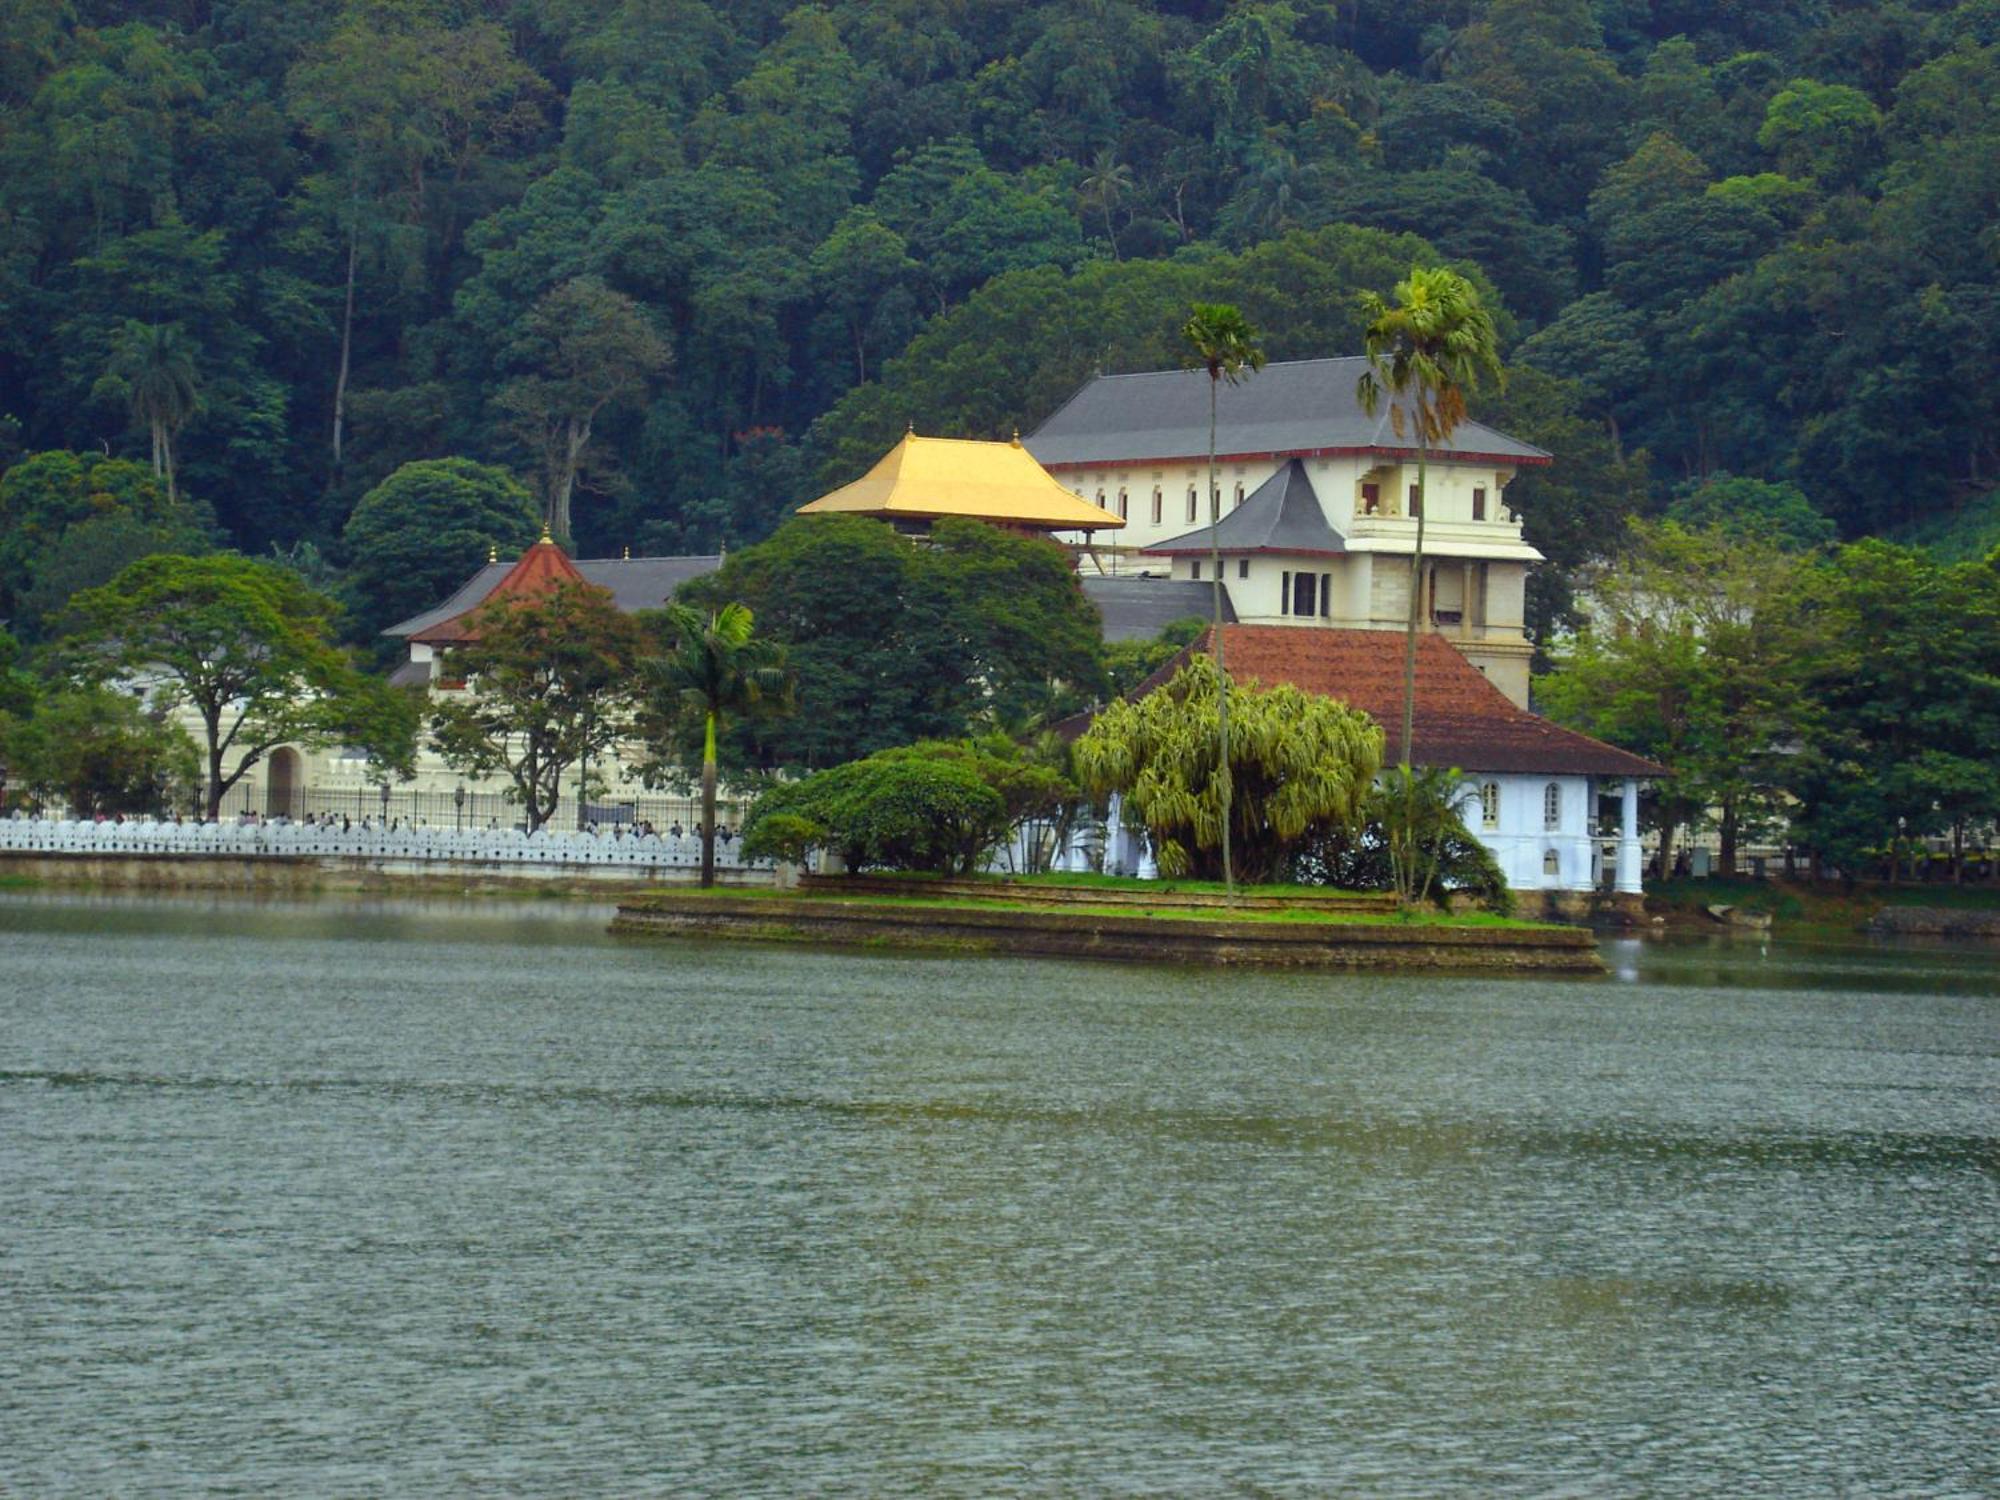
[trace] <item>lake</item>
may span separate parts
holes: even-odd
[[[0,895],[0,1494],[736,1494],[1991,1495],[2000,1491],[2000,972],[1990,948],[1608,943],[1609,980],[1332,976],[890,956],[611,940],[595,907],[332,899],[307,903],[29,894]]]

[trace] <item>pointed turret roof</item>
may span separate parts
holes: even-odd
[[[1330,527],[1302,462],[1292,458],[1220,520],[1216,526],[1215,549],[1227,554],[1266,553],[1337,555],[1347,551],[1343,538]],[[1204,526],[1172,539],[1141,549],[1143,554],[1160,556],[1207,555],[1211,550],[1209,529]]]
[[[462,590],[451,603],[461,606],[454,612],[410,635],[410,639],[434,646],[455,644],[472,638],[468,620],[481,608],[495,600],[505,598],[534,598],[565,584],[588,585],[581,572],[545,530],[540,540],[526,551],[491,587],[468,599],[473,590]]]
[[[800,508],[799,514],[845,513],[871,515],[885,520],[963,517],[1001,525],[1051,531],[1118,529],[1126,524],[1119,517],[1074,495],[1043,469],[1017,438],[1009,443],[922,437],[910,431],[864,477]]]

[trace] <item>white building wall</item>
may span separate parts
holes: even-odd
[[[1586,891],[1593,889],[1596,846],[1594,823],[1596,793],[1593,777],[1570,775],[1532,775],[1512,773],[1467,773],[1468,795],[1463,811],[1467,828],[1493,853],[1512,889]],[[1498,821],[1489,827],[1482,812],[1479,790],[1490,784],[1498,791]],[[1555,828],[1547,826],[1544,800],[1551,784],[1557,788],[1559,815]]]

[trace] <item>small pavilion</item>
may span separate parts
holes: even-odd
[[[1087,539],[1096,531],[1123,528],[1125,520],[1069,491],[1044,469],[1015,436],[1010,442],[920,437],[911,430],[863,477],[800,508],[801,515],[845,513],[872,516],[907,534],[925,534],[938,518],[961,517],[1024,533],[1045,536],[1058,532],[1082,532]]]

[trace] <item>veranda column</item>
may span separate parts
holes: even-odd
[[[1638,780],[1628,776],[1623,783],[1621,814],[1621,829],[1616,858],[1616,891],[1621,894],[1640,894],[1642,889],[1641,874],[1641,851],[1638,830]]]

